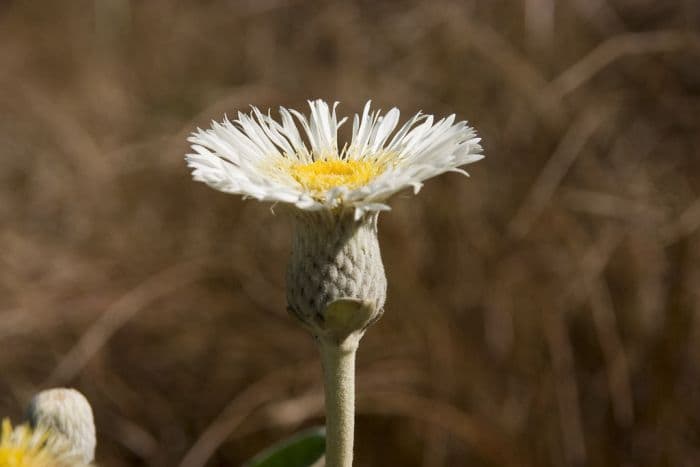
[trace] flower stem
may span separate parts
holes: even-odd
[[[339,344],[331,339],[320,338],[319,343],[323,368],[325,387],[326,428],[326,467],[351,467],[353,458],[355,394],[355,360],[359,339],[352,335]]]

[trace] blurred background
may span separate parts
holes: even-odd
[[[450,174],[428,182],[419,196],[403,193],[392,200],[393,210],[381,216],[380,240],[390,283],[385,317],[367,333],[358,357],[357,466],[696,466],[700,455],[700,3],[696,0],[342,1],[250,0],[246,1],[84,0],[57,2],[5,0],[0,1],[0,346],[0,414],[19,420],[31,394],[48,386],[69,385],[82,390],[93,404],[99,433],[98,458],[102,466],[237,466],[271,443],[306,427],[323,423],[319,357],[311,339],[285,311],[284,277],[290,242],[290,223],[266,205],[229,196],[192,181],[183,160],[191,130],[249,106],[306,108],[306,98],[339,100],[343,114],[359,111],[368,98],[384,109],[398,105],[405,117],[419,110],[467,119],[482,135],[487,159],[469,167],[472,179]]]

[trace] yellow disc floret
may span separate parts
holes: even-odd
[[[335,159],[331,160],[319,160],[309,163],[302,163],[296,164],[291,167],[292,176],[306,189],[317,195],[330,189],[343,186],[352,189],[365,185],[383,171],[383,167],[375,161]]]
[[[71,461],[69,454],[63,445],[59,445],[56,441],[50,437],[50,433],[43,430],[32,430],[28,425],[21,425],[13,428],[9,420],[5,419],[2,422],[2,429],[0,433],[0,467],[56,467],[82,465]]]
[[[38,436],[28,427],[23,425],[13,429],[9,420],[5,419],[2,423],[2,433],[0,436],[0,467],[53,467],[51,455],[43,448],[46,440],[46,436]]]

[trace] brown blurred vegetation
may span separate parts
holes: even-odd
[[[381,221],[381,242],[390,284],[386,316],[366,335],[359,357],[357,466],[695,466],[700,456],[700,4],[697,0],[347,1],[250,0],[246,1],[84,0],[53,2],[0,0],[0,343],[0,413],[17,419],[32,392],[50,385],[73,385],[93,402],[99,433],[98,458],[103,466],[233,466],[302,427],[322,423],[319,361],[311,339],[284,311],[284,276],[290,234],[288,221],[265,205],[225,195],[191,181],[183,161],[189,131],[249,105],[304,107],[307,97],[340,100],[343,112],[358,111],[368,97],[384,108],[397,104],[407,115],[417,110],[469,119],[483,137],[487,159],[470,167],[471,180],[451,174],[429,182],[420,196],[398,195]]]

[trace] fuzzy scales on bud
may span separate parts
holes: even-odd
[[[386,296],[387,283],[377,237],[378,212],[368,213],[356,220],[351,210],[330,210],[308,211],[294,210],[295,231],[292,246],[292,251],[287,273],[287,296],[289,311],[303,322],[316,337],[328,339],[341,343],[350,335],[360,337],[366,328],[381,316]]]
[[[96,433],[91,406],[85,397],[77,390],[64,388],[58,388],[43,391],[33,397],[28,409],[28,416],[32,427],[48,430],[55,436],[62,438],[74,457],[84,464],[90,464],[94,459],[96,444]],[[80,465],[74,462],[74,466]]]

